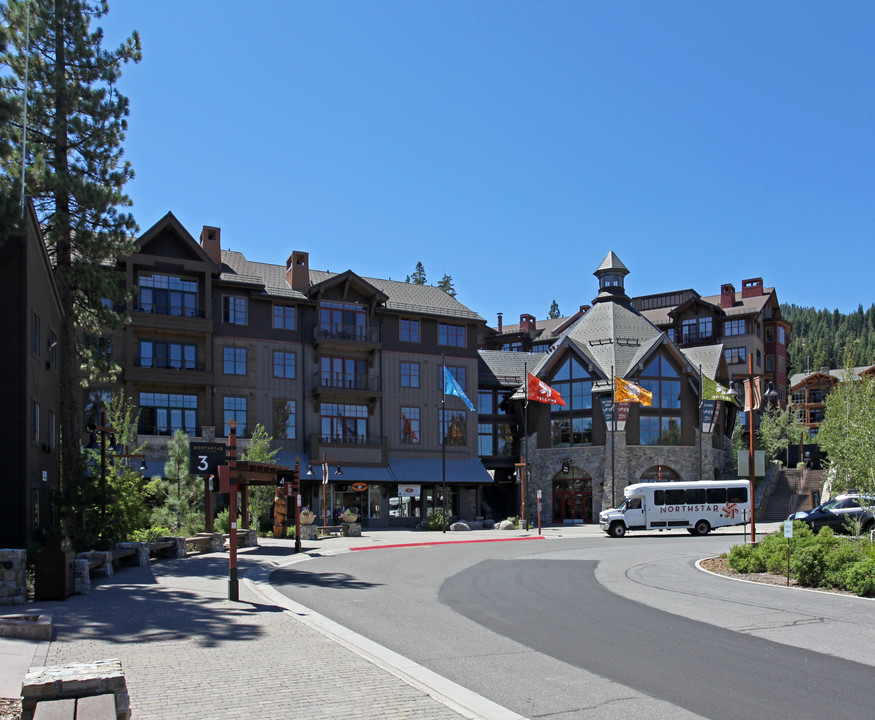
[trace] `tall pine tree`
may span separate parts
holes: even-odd
[[[115,89],[124,64],[141,59],[140,41],[136,31],[115,50],[104,50],[102,29],[91,29],[91,22],[109,12],[107,0],[8,0],[0,9],[8,39],[0,60],[3,66],[2,95],[17,106],[14,120],[0,129],[13,150],[0,158],[0,179],[8,189],[19,178],[22,161],[26,164],[26,194],[33,199],[53,264],[64,316],[59,334],[61,396],[59,414],[64,489],[72,490],[81,478],[81,385],[90,378],[106,377],[112,369],[107,358],[83,342],[83,337],[100,335],[101,328],[118,326],[124,319],[121,291],[113,269],[116,259],[131,252],[137,227],[131,214],[121,210],[131,204],[123,186],[134,174],[121,149],[127,125],[128,99]],[[26,155],[22,158],[22,127],[26,57],[28,61]],[[29,47],[27,41],[29,4]]]

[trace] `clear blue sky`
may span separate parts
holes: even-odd
[[[544,318],[554,298],[565,315],[596,296],[595,267],[613,249],[630,270],[626,291],[638,295],[692,287],[704,295],[719,294],[720,284],[761,276],[782,301],[848,311],[875,301],[871,270],[875,253],[875,2],[672,2],[461,0],[336,1],[114,0],[102,22],[110,46],[135,28],[142,36],[143,61],[126,69],[120,87],[132,103],[125,149],[137,175],[128,187],[141,231],[171,210],[196,238],[203,225],[220,226],[223,245],[259,262],[283,263],[292,250],[309,251],[311,268],[403,280],[421,260],[432,285],[449,272],[461,300],[494,326],[499,311],[510,324],[524,311]]]

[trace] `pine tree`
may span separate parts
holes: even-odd
[[[424,285],[427,283],[425,270],[422,262],[417,262],[416,268],[413,274],[406,277],[406,282],[418,285]]]
[[[161,526],[172,527],[177,534],[187,534],[196,532],[202,529],[204,524],[202,497],[202,483],[199,477],[190,473],[189,438],[185,431],[177,430],[167,446],[168,458],[164,468],[164,478],[153,478],[153,489],[164,501],[152,511],[152,523]]]
[[[457,296],[454,287],[452,277],[444,272],[442,279],[438,282],[437,287],[443,290],[449,295],[453,297]]]
[[[26,193],[33,199],[52,261],[64,316],[59,332],[60,420],[63,485],[69,491],[82,477],[81,449],[81,385],[89,379],[111,377],[113,368],[106,356],[82,342],[86,334],[98,337],[103,327],[118,327],[124,320],[121,290],[113,269],[117,258],[131,253],[137,227],[131,214],[119,210],[132,204],[122,188],[134,174],[121,149],[127,125],[128,99],[115,89],[123,64],[140,60],[140,41],[136,31],[115,50],[104,50],[102,29],[91,30],[90,23],[108,12],[107,0],[9,0],[0,10],[9,40],[0,60],[4,66],[2,96],[17,105],[13,121],[2,126],[0,142],[9,142],[13,151],[0,158],[0,180],[7,189],[20,175],[22,148],[22,112],[24,96],[25,54],[29,55],[27,96]],[[26,47],[28,4],[30,9],[30,46]]]
[[[271,448],[273,437],[269,435],[263,425],[259,423],[254,429],[248,448],[241,452],[240,459],[266,463],[275,463],[275,457],[279,450]],[[255,529],[259,531],[259,520],[268,518],[270,510],[274,502],[276,488],[271,485],[256,485],[249,488],[249,512],[252,517]]]
[[[550,307],[548,315],[548,319],[556,319],[561,317],[560,309],[556,300],[554,299]]]

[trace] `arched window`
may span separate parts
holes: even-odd
[[[642,406],[640,416],[640,430],[639,441],[641,445],[682,445],[681,418],[681,381],[679,371],[663,356],[656,356],[645,368],[640,379],[640,385],[653,394],[652,407]]]
[[[681,477],[675,470],[668,466],[660,465],[654,465],[647,469],[640,477],[640,482],[661,482],[680,481]]]
[[[581,364],[574,357],[568,357],[548,382],[561,396],[568,406],[551,405],[551,447],[562,447],[592,444],[592,380]]]

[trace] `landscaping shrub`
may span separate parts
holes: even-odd
[[[150,543],[155,542],[162,537],[172,536],[173,532],[169,528],[162,526],[152,526],[152,527],[136,530],[131,535],[130,540],[137,542]]]
[[[217,515],[214,523],[215,531],[225,534],[230,534],[230,512],[228,508],[226,508]],[[238,529],[242,527],[242,521],[240,516],[238,514],[237,521],[237,527]]]
[[[439,531],[443,529],[444,525],[444,513],[442,508],[434,508],[429,514],[421,526],[426,530]],[[447,528],[451,524],[449,516],[448,515],[446,524]]]
[[[875,595],[875,560],[868,558],[849,566],[844,572],[842,580],[842,587],[860,596],[871,596]]]
[[[745,573],[760,573],[766,571],[766,565],[759,548],[751,545],[739,545],[733,547],[729,553],[727,562],[730,567],[738,572]]]

